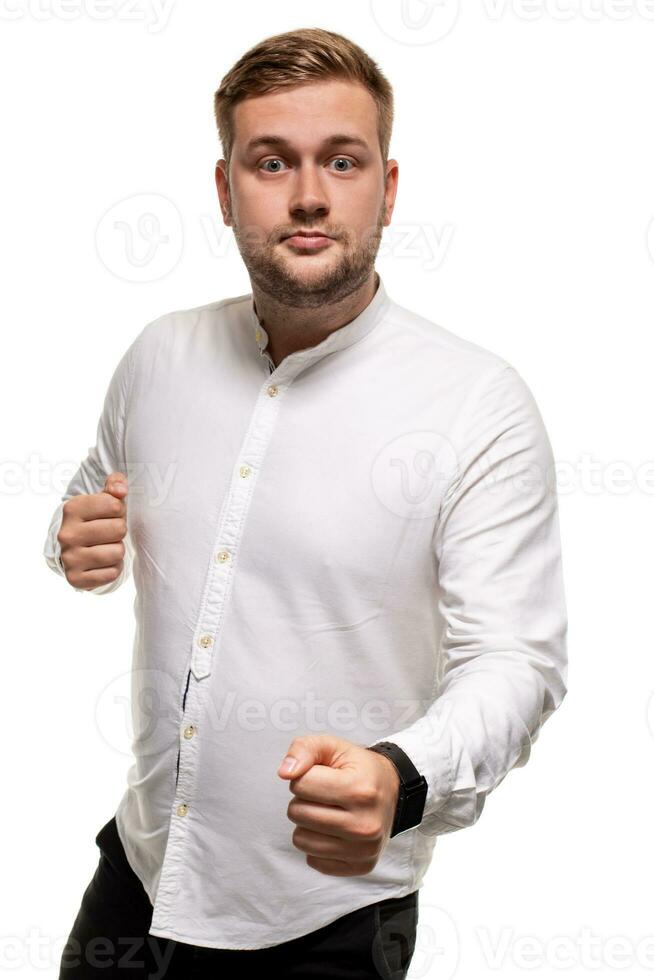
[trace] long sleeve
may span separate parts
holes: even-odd
[[[61,561],[61,548],[57,537],[63,518],[63,506],[68,499],[76,495],[98,493],[103,489],[107,477],[111,472],[120,471],[128,475],[124,447],[124,438],[127,408],[130,394],[135,352],[143,333],[141,332],[122,356],[109,382],[97,428],[95,445],[88,448],[88,453],[69,483],[51,518],[43,550],[43,555],[49,567],[58,574],[66,578]],[[124,539],[125,553],[121,574],[114,581],[90,590],[74,588],[78,592],[88,592],[103,594],[114,591],[130,577],[132,565],[133,548],[128,531]],[[129,492],[126,501],[129,509]]]
[[[498,786],[512,768],[524,766],[545,720],[559,707],[567,691],[567,617],[562,568],[558,507],[552,449],[539,411],[529,388],[511,365],[504,365],[486,375],[467,400],[474,405],[462,429],[457,468],[444,497],[432,540],[438,568],[439,608],[444,620],[442,672],[434,700],[412,726],[383,738],[400,745],[427,779],[428,793],[420,832],[426,835],[444,834],[476,823],[489,793]]]

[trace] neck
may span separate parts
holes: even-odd
[[[284,305],[254,285],[252,289],[255,312],[269,338],[266,350],[276,366],[288,355],[298,350],[315,346],[331,333],[355,319],[372,302],[378,286],[378,274],[373,270],[362,286],[342,300],[313,309],[306,309]]]

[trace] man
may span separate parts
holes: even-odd
[[[405,977],[416,940],[417,897],[438,836],[475,824],[489,794],[512,768],[524,765],[541,726],[566,696],[566,619],[552,450],[532,394],[511,364],[393,302],[374,267],[383,227],[390,224],[398,185],[398,162],[388,157],[393,111],[391,86],[365,52],[343,36],[313,28],[268,38],[245,54],[224,78],[214,100],[223,153],[215,172],[223,221],[233,229],[253,292],[165,315],[147,325],[126,352],[111,379],[95,443],[53,515],[45,550],[48,563],[80,591],[108,594],[135,573],[137,626],[132,679],[135,761],[115,816],[97,834],[101,855],[62,958],[61,976],[162,976],[202,975],[220,967],[254,965],[281,976]]]

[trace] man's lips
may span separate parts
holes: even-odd
[[[328,236],[319,233],[308,235],[304,233],[297,233],[281,240],[297,248],[308,249],[315,249],[323,247],[330,243],[333,239]]]

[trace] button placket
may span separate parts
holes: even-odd
[[[174,918],[173,912],[179,889],[178,881],[183,869],[183,856],[186,837],[193,824],[193,808],[197,771],[197,758],[201,744],[201,736],[196,725],[203,716],[203,708],[209,693],[209,684],[201,682],[210,676],[213,659],[219,646],[220,628],[231,585],[234,561],[245,522],[248,507],[256,482],[255,477],[265,453],[278,413],[283,386],[265,384],[260,391],[241,450],[238,454],[226,500],[222,510],[193,641],[191,660],[191,676],[187,692],[184,721],[178,733],[179,761],[175,793],[171,808],[169,835],[152,920],[156,928],[170,928]],[[190,726],[195,731],[192,738],[185,734]],[[274,395],[270,394],[269,387],[275,387]],[[243,475],[244,466],[249,472]]]
[[[279,397],[283,390],[283,385],[266,385],[262,388],[250,421],[250,425],[233,471],[226,504],[213,550],[213,558],[207,577],[201,611],[194,641],[191,669],[197,682],[210,675],[213,658],[218,655],[220,627],[231,587],[234,563],[238,554],[238,546],[252,494],[256,483],[256,476],[278,413]]]
[[[187,833],[191,832],[197,768],[197,756],[200,746],[199,732],[195,725],[190,725],[189,720],[201,717],[206,691],[206,685],[194,683],[191,677],[187,691],[184,713],[184,729],[179,732],[177,740],[180,744],[179,765],[171,809],[168,839],[153,914],[153,923],[156,927],[171,928],[174,921],[174,909],[179,887],[179,879],[184,867],[183,856]],[[195,737],[185,737],[184,732],[192,726]]]

